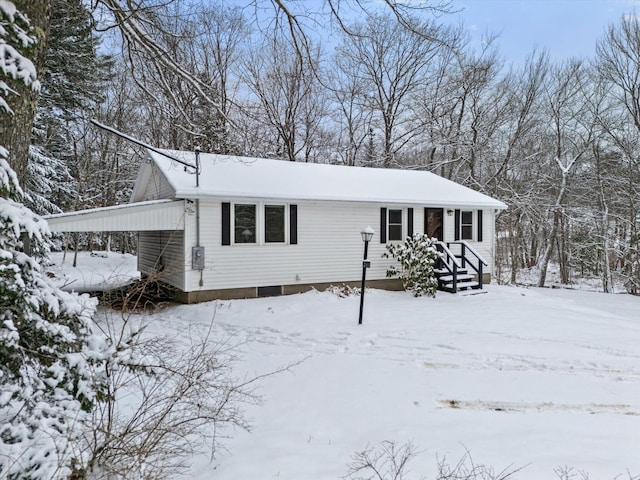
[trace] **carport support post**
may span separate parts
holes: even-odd
[[[362,272],[361,293],[360,303],[359,318],[358,324],[361,325],[363,316],[363,308],[365,291],[366,275],[366,269],[370,266],[370,262],[367,261],[368,251],[368,245],[374,234],[374,231],[371,226],[367,226],[366,228],[361,231],[362,240],[364,241],[364,252]]]

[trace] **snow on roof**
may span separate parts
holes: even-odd
[[[176,198],[218,197],[227,198],[250,198],[261,199],[343,201],[395,204],[417,204],[438,207],[472,206],[502,209],[508,208],[504,203],[432,173],[424,171],[356,167],[221,155],[200,153],[201,169],[199,180],[200,187],[196,187],[196,177],[192,170],[156,152],[148,151],[155,164],[163,173],[174,190]],[[195,153],[191,152],[166,150],[169,155],[195,166]]]

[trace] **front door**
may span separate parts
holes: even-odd
[[[434,237],[441,241],[445,240],[444,239],[443,234],[443,209],[439,208],[425,208],[425,232],[428,236],[432,238]]]

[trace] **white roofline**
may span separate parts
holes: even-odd
[[[485,194],[425,170],[388,169],[312,163],[201,153],[201,165],[200,183],[197,188],[195,175],[184,172],[184,168],[159,154],[149,151],[148,155],[170,186],[173,198],[268,199],[283,201],[319,201],[430,206],[448,208],[482,208],[507,209],[506,204]],[[169,151],[169,153],[190,162],[195,153],[186,151]]]
[[[176,198],[187,199],[250,199],[261,200],[326,202],[384,204],[403,205],[415,205],[438,208],[458,208],[471,207],[476,208],[480,207],[504,210],[509,207],[505,204],[497,200],[493,200],[493,202],[462,202],[454,201],[444,202],[430,201],[425,203],[424,199],[413,199],[373,198],[362,199],[355,197],[351,198],[343,196],[331,196],[327,195],[323,197],[298,195],[294,197],[286,195],[260,195],[253,192],[225,192],[207,193],[197,194],[192,191],[176,191]]]

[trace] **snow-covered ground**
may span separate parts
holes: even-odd
[[[174,306],[145,315],[153,332],[179,336],[190,326],[214,324],[216,336],[243,342],[237,376],[261,374],[303,360],[289,371],[265,378],[260,384],[261,405],[245,407],[253,431],[236,431],[212,462],[207,454],[193,458],[189,479],[339,479],[346,474],[354,453],[388,440],[400,445],[412,441],[420,453],[410,462],[411,478],[433,478],[439,457],[455,463],[468,451],[476,464],[491,465],[495,471],[524,467],[513,478],[529,480],[555,479],[554,469],[570,465],[576,474],[586,472],[592,480],[626,479],[640,474],[640,297],[573,290],[526,288],[489,285],[486,294],[463,297],[439,292],[436,298],[414,298],[408,293],[367,290],[363,325],[357,326],[359,297],[320,291],[291,296]],[[120,276],[135,276],[135,258],[110,253],[108,257],[81,257],[77,273],[67,265],[58,270],[79,284],[88,279],[86,265],[96,278],[113,278],[110,262],[120,265]]]
[[[312,292],[295,296],[219,302],[173,307],[148,318],[159,331],[179,334],[187,324],[214,322],[219,335],[248,340],[238,374],[260,374],[303,359],[293,370],[266,379],[261,384],[262,405],[246,409],[254,429],[250,432],[238,431],[226,444],[228,452],[219,453],[212,464],[206,456],[194,458],[192,478],[209,479],[214,468],[217,479],[337,479],[345,475],[353,453],[387,440],[402,444],[412,440],[421,453],[410,464],[415,477],[433,478],[438,458],[446,457],[455,463],[469,450],[474,462],[492,466],[497,472],[509,466],[525,468],[514,477],[521,479],[556,478],[553,469],[566,466],[589,473],[591,479],[612,479],[619,475],[640,475],[640,297],[579,291],[488,286],[488,294],[463,297],[441,293],[435,298],[414,298],[407,293],[372,290],[366,292],[364,325],[357,326],[359,297],[342,298],[329,292]]]
[[[73,266],[74,258],[74,252],[70,251],[66,255],[62,252],[51,252],[49,271],[54,275],[58,286],[67,291],[74,291],[80,293],[101,291],[107,288],[115,288],[129,283],[141,276],[137,270],[137,257],[129,254],[122,254],[115,252],[78,252],[76,266]]]

